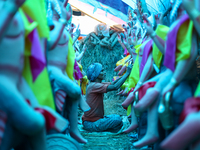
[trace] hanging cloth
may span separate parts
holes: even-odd
[[[177,24],[173,29],[169,31],[167,38],[166,45],[166,50],[164,60],[164,65],[171,70],[174,71],[175,69],[176,62],[187,59],[190,57],[191,48],[192,38],[193,26],[193,22],[189,20],[189,18],[187,14],[183,16],[182,16]]]

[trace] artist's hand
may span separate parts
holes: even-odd
[[[154,32],[154,31],[152,26],[150,22],[145,15],[141,16],[143,17],[144,23],[145,24],[143,24],[147,31],[147,33],[145,34],[150,35]]]
[[[119,78],[112,82],[111,84],[113,85],[119,81],[122,77],[119,77]]]

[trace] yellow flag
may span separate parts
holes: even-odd
[[[153,49],[152,53],[153,55],[153,59],[157,67],[160,68],[161,63],[163,54],[162,54],[154,42],[153,44]],[[169,27],[168,27],[164,25],[158,25],[158,26],[155,32],[156,32],[157,36],[158,36],[165,41],[166,41],[166,38],[169,31]]]
[[[68,46],[68,56],[66,70],[68,77],[72,80],[74,80],[73,74],[74,70],[75,58],[75,52],[73,46],[73,40],[68,32],[69,39]]]
[[[52,91],[48,74],[46,67],[43,70],[38,76],[36,80],[33,82],[31,70],[30,64],[30,60],[29,59],[31,55],[31,43],[27,37],[27,35],[33,31],[38,25],[38,23],[34,21],[31,24],[28,20],[22,9],[19,9],[19,11],[23,20],[25,29],[25,37],[26,35],[25,42],[25,55],[23,72],[23,76],[33,92],[40,105],[44,106],[48,106],[52,108],[53,109],[55,109],[55,106]]]
[[[48,39],[49,37],[49,28],[47,23],[46,12],[46,7],[45,0],[26,0],[24,4],[23,4],[21,8],[24,12],[26,14],[34,21],[38,23],[37,29],[40,37],[43,37]]]
[[[191,56],[190,55],[192,44],[192,40],[193,26],[193,22],[189,20],[185,22],[184,22],[179,29],[177,37],[177,48],[178,50],[176,52],[176,62],[178,62],[178,61],[187,59]]]

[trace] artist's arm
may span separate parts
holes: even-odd
[[[84,43],[83,49],[81,53],[81,55],[80,53],[78,57],[76,57],[76,61],[78,61],[79,62],[82,58],[84,54],[86,51],[86,45]]]
[[[24,0],[15,0],[11,1],[5,1],[5,2],[1,10],[0,11],[1,20],[0,23],[0,41],[2,40],[12,19],[18,10],[18,8],[26,1]]]
[[[148,80],[151,75],[153,71],[153,61],[154,63],[152,54],[150,54],[144,67],[143,71],[139,80],[134,90],[135,91],[139,89],[146,80]]]
[[[145,23],[144,24],[145,29],[146,28],[148,36],[149,34],[150,36],[158,48],[163,55],[165,52],[165,41],[158,36],[156,34],[152,27],[150,22],[149,21],[146,17],[147,16],[143,15],[143,19],[147,22]]]
[[[111,85],[113,85],[119,81],[122,77],[119,77],[119,78],[112,82]]]
[[[112,84],[107,87],[107,92],[117,90],[121,87],[128,77],[131,71],[132,67],[132,65],[129,65],[126,72],[116,83]]]

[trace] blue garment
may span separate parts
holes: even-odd
[[[86,121],[83,122],[83,126],[85,130],[92,132],[101,132],[105,131],[112,132],[116,133],[117,132],[122,128],[123,124],[121,117],[118,115],[115,114],[111,115],[103,116],[105,117],[94,122]]]
[[[94,63],[90,65],[87,70],[87,76],[89,80],[93,82],[94,80],[95,82],[95,80],[99,75],[100,74],[102,69],[102,65],[99,63]]]
[[[93,12],[94,14],[97,9],[98,8],[106,12],[106,17],[108,12],[109,13],[125,21],[126,22],[128,18],[127,16],[128,12],[128,8],[129,6],[121,0],[78,0],[81,1],[90,5],[94,7],[94,11]],[[105,6],[107,7],[104,7]]]
[[[95,0],[100,2],[101,2],[101,3],[111,7],[125,14],[126,16],[128,12],[128,8],[129,6],[121,0]]]

